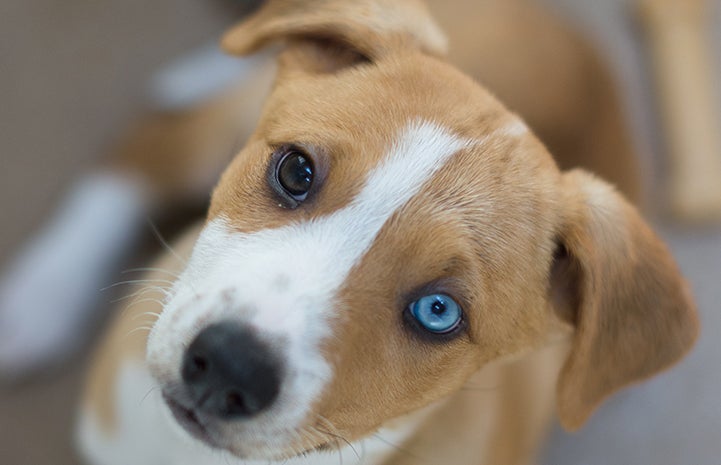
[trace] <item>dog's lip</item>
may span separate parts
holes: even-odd
[[[193,408],[187,407],[177,400],[171,395],[163,391],[163,399],[177,422],[190,434],[197,439],[214,448],[220,448],[220,445],[215,441],[205,425],[202,422]]]
[[[212,435],[204,424],[194,408],[185,406],[181,401],[177,399],[171,394],[163,390],[161,395],[176,421],[193,437],[216,449],[224,449]],[[300,452],[296,451],[290,456],[282,457],[286,460],[315,452],[319,452],[333,450],[334,446],[332,441],[327,441],[308,447]],[[244,455],[239,451],[227,449],[233,454],[243,459]],[[340,440],[334,447],[340,446]]]

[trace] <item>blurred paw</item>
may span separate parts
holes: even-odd
[[[100,300],[100,289],[107,285],[143,224],[146,206],[142,192],[135,183],[114,174],[90,176],[78,183],[45,229],[28,243],[11,265],[0,277],[0,378],[15,379],[60,362],[70,356],[90,338],[89,330]]]
[[[50,261],[47,255],[37,254],[38,250],[32,250],[4,276],[0,286],[0,378],[13,380],[59,362],[72,354],[89,337],[87,330],[90,317],[98,301],[98,287],[88,281],[85,277]],[[71,269],[76,266],[68,264]]]

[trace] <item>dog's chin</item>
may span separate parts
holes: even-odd
[[[341,444],[322,443],[314,444],[299,448],[295,448],[292,452],[284,450],[275,451],[258,457],[257,450],[241,450],[236,446],[223,444],[213,432],[212,427],[205,422],[192,407],[188,407],[169,393],[163,392],[163,398],[176,422],[190,435],[212,449],[224,450],[242,459],[265,460],[287,460],[301,456],[306,456],[316,453],[324,453],[331,452]]]
[[[223,448],[213,436],[207,427],[198,416],[194,409],[185,406],[173,397],[164,392],[163,397],[165,402],[177,423],[188,433],[195,438],[212,448],[218,449]]]

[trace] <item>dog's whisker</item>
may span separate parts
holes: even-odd
[[[133,307],[139,303],[144,297],[149,294],[155,294],[159,293],[164,295],[162,296],[168,295],[163,288],[158,286],[152,285],[148,285],[124,297],[122,300],[132,299],[123,311],[124,314],[128,309]],[[162,308],[164,304],[159,301]],[[146,298],[155,298],[153,297],[145,297]]]
[[[187,265],[187,260],[180,256],[169,244],[163,237],[157,227],[151,219],[147,217],[147,221],[154,235],[161,245],[164,248],[174,257],[180,261],[183,265]]]
[[[361,453],[361,460],[358,465],[363,465],[366,461],[367,455],[366,442],[365,438],[360,441]]]
[[[428,460],[424,458],[419,456],[408,449],[403,447],[388,440],[384,438],[378,433],[374,433],[372,436],[381,442],[404,454],[408,455],[408,456],[423,462],[428,462]]]
[[[122,271],[120,274],[125,274],[139,272],[158,272],[167,274],[175,278],[179,278],[180,276],[179,274],[172,271],[161,268],[153,267],[139,267],[137,268],[133,268]]]
[[[163,286],[155,285],[150,285],[150,284],[129,295],[128,298],[134,296],[140,296],[140,294],[144,294],[149,292],[153,292],[161,294],[163,298],[167,298],[171,293],[169,288]]]
[[[151,302],[160,306],[161,312],[145,312],[144,316],[151,316],[150,313],[158,314],[153,321],[148,321],[146,322],[154,324],[160,316],[164,304],[158,300],[152,299],[141,299],[139,300],[135,300],[122,309],[120,313],[120,318],[124,318],[128,317],[128,314],[132,312],[135,307],[144,303]],[[134,315],[130,316],[129,315],[130,321],[136,321],[143,315],[141,314]]]
[[[152,292],[160,292],[165,294],[165,291],[161,288],[153,286],[146,286],[128,295],[111,300],[111,303],[117,303],[126,300],[141,296],[147,293]]]
[[[343,465],[344,462],[343,457],[343,453],[337,439],[333,440],[329,439],[326,439],[325,442],[330,443],[328,444],[334,443],[335,448],[339,458],[339,465]],[[327,434],[329,433],[325,433],[323,434]],[[322,431],[319,432],[323,433]]]
[[[339,465],[343,465],[344,463],[342,450],[338,446],[337,451],[339,458]]]
[[[131,320],[136,320],[143,317],[150,317],[154,318],[153,322],[160,318],[161,314],[162,313],[156,312],[143,312],[145,313],[138,314],[131,317]],[[160,302],[155,299],[144,299],[136,303],[138,304],[151,301],[155,302],[160,304]]]
[[[137,296],[121,311],[121,316],[125,316],[129,312],[136,306],[143,303],[149,302],[153,302],[159,305],[162,309],[164,305],[163,301],[150,297],[142,298],[143,296],[142,294]]]
[[[187,260],[179,255],[170,245],[163,237],[157,227],[150,218],[147,218],[148,223],[155,236],[162,246],[174,257],[182,264],[187,267]],[[199,294],[191,282],[187,282],[190,288],[197,298]],[[171,289],[175,283],[168,282],[170,283]],[[175,276],[178,278],[180,276]]]
[[[185,266],[187,266],[188,262],[186,258],[181,257],[169,244],[162,236],[160,232],[156,226],[150,218],[147,218],[148,223],[155,236],[162,246],[181,263]],[[192,282],[187,282],[188,285],[196,297],[200,297]],[[176,274],[176,278],[180,279],[180,276]]]
[[[129,303],[129,307],[134,306],[140,305],[141,304],[151,302],[149,303],[154,303],[161,307],[162,308],[164,304],[163,302],[155,298],[151,297],[147,297],[139,300],[134,300],[130,305]],[[146,312],[141,315],[146,315],[149,313],[154,313],[158,316],[161,314],[158,312]],[[132,318],[134,319],[136,318],[140,315],[137,315]]]
[[[319,421],[323,423],[323,426],[331,430],[332,431],[323,431],[316,427],[313,428],[317,430],[322,433],[343,441],[352,451],[355,455],[358,460],[362,460],[362,456],[358,454],[358,453],[353,444],[346,437],[341,434],[337,427],[328,419],[320,414],[315,414]]]
[[[139,404],[141,406],[150,395],[155,391],[161,389],[160,386],[156,385],[152,387],[151,387],[145,395],[144,395]]]
[[[138,327],[131,330],[125,334],[124,338],[127,338],[138,332],[142,331],[146,331],[149,333],[151,332],[153,328],[148,326],[144,326],[142,327]]]
[[[101,292],[123,285],[145,284],[154,283],[159,283],[166,284],[169,286],[166,289],[171,287],[174,283],[174,282],[168,280],[162,279],[137,279],[135,280],[131,280],[121,281],[100,289]]]
[[[310,426],[315,434],[310,436],[309,440],[313,443],[313,442],[317,442],[315,436],[320,436],[320,442],[328,444],[334,446],[335,450],[338,455],[339,465],[344,465],[343,452],[340,446],[340,442],[338,439],[341,437],[336,436],[312,426]],[[310,431],[305,434],[311,433]]]

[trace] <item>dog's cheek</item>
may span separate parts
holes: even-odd
[[[324,418],[349,440],[357,440],[372,433],[392,420],[431,404],[459,387],[475,368],[473,351],[465,337],[446,343],[435,344],[418,337],[405,325],[401,312],[396,311],[395,291],[389,281],[384,286],[377,282],[373,293],[365,291],[370,288],[364,285],[344,290],[340,299],[340,313],[332,329],[334,336],[323,343],[322,351],[332,368],[332,379],[315,406],[318,416]]]
[[[220,181],[212,195],[208,218],[211,220],[221,218],[229,220],[236,231],[248,234],[262,230],[278,228],[289,222],[288,211],[279,207],[279,201],[268,186],[268,161],[274,149],[261,142],[256,141],[248,144],[233,160],[221,177]]]

